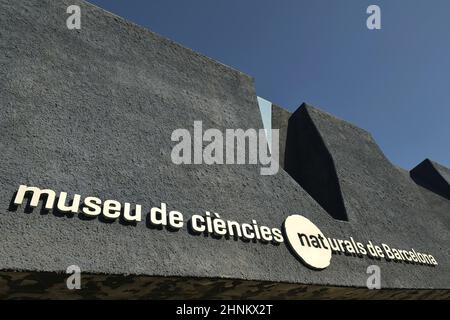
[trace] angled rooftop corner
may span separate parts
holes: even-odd
[[[215,59],[195,50],[184,45],[159,33],[149,29],[123,17],[118,15],[103,8],[91,2],[91,0],[75,0],[84,5],[89,6],[94,9],[100,12],[105,16],[112,18],[115,22],[119,23],[128,28],[137,30],[138,33],[143,31],[170,44],[183,50],[187,50],[193,54],[212,63],[246,77],[254,81],[253,77],[238,69],[234,67]],[[70,0],[63,0],[69,3],[70,3]]]
[[[395,216],[400,217],[406,214],[405,207],[417,207],[414,186],[405,176],[404,172],[391,163],[377,144],[370,133],[352,124],[304,103],[290,117],[287,137],[285,159],[285,170],[335,219],[349,221],[355,218],[362,221],[376,223],[384,214],[388,220]]]
[[[445,198],[450,200],[450,169],[433,161],[429,159],[426,159],[423,161],[410,171],[410,175],[413,180],[419,185]]]
[[[305,103],[293,113],[289,120],[287,132],[286,146],[284,163],[285,169],[291,176],[295,180],[334,218],[338,220],[348,221],[348,218],[334,161],[322,137],[310,115],[311,107]]]
[[[288,111],[262,98],[258,97],[258,101],[260,112],[267,135],[268,141],[271,141],[271,130],[278,129],[280,134],[279,139],[279,162],[281,167],[303,188],[335,219],[339,220],[348,221],[348,217],[343,200],[333,159],[319,133],[315,127],[313,122],[309,116],[307,110],[311,111],[314,109],[305,103],[292,114]]]
[[[280,167],[284,169],[285,165],[284,163],[288,124],[291,113],[287,110],[267,100],[260,97],[257,97],[260,113],[267,138],[269,142],[272,140],[272,130],[279,130],[279,161]]]

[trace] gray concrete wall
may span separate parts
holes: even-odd
[[[410,175],[415,182],[420,185],[427,189],[444,197],[450,200],[450,169],[447,168],[435,162],[428,159],[427,158],[410,171]]]
[[[272,129],[279,129],[279,163],[281,168],[284,168],[285,164],[285,154],[288,124],[291,113],[285,109],[275,104],[272,104]]]
[[[394,167],[383,155],[369,134],[312,107],[308,112],[334,162],[349,221],[337,221],[284,170],[273,176],[261,176],[258,165],[209,166],[205,165],[174,165],[171,161],[171,132],[177,128],[192,128],[193,120],[202,120],[205,128],[262,128],[252,79],[245,75],[82,1],[20,1],[0,0],[0,71],[2,75],[0,93],[0,270],[40,272],[64,272],[69,265],[78,264],[84,272],[94,274],[160,276],[202,277],[324,285],[364,287],[367,279],[366,267],[376,262],[382,268],[382,287],[387,288],[450,288],[449,225],[449,201],[413,183],[408,173]],[[330,266],[321,272],[308,269],[293,256],[285,244],[276,245],[191,235],[185,228],[176,232],[149,228],[144,222],[134,225],[82,219],[80,215],[69,216],[54,212],[29,211],[9,205],[20,183],[61,191],[145,205],[144,210],[166,201],[170,210],[180,210],[186,217],[207,210],[218,212],[223,218],[246,222],[256,219],[259,224],[280,228],[287,215],[300,214],[310,219],[330,237],[353,237],[361,241],[385,242],[395,247],[430,252],[438,260],[439,266],[431,267],[335,255]],[[69,4],[79,4],[82,9],[82,29],[77,32],[65,27],[66,9]]]

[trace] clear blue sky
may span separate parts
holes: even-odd
[[[292,111],[305,101],[371,132],[388,158],[397,165],[410,169],[427,157],[450,168],[450,0],[388,0],[384,1],[346,0],[195,0],[184,1],[164,0],[90,0],[90,2],[223,63],[246,73],[254,77],[258,95]],[[382,29],[373,31],[366,28],[366,9],[371,3],[381,6]]]

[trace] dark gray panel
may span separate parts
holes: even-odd
[[[280,143],[279,148],[279,163],[281,168],[284,168],[285,162],[285,153],[287,136],[289,117],[290,119],[291,114],[290,112],[272,103],[272,129],[279,129],[279,139]]]
[[[418,184],[429,190],[438,194],[450,200],[450,169],[436,163],[428,159],[426,159],[418,165],[409,172],[413,180]]]
[[[346,209],[343,201],[339,179],[338,179],[333,158],[329,152],[317,128],[308,113],[307,105],[303,104],[290,118],[286,143],[286,153],[285,170],[335,219],[346,221],[348,220]]]

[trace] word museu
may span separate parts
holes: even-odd
[[[81,201],[81,195],[75,194],[72,201],[67,205],[69,195],[65,192],[60,192],[58,198],[56,192],[52,190],[20,185],[14,199],[14,204],[18,206],[23,204],[27,196],[30,198],[29,205],[32,209],[38,207],[40,200],[44,201],[43,207],[47,210],[56,209],[61,212],[74,214],[81,213],[88,217],[97,217],[101,215],[106,219],[115,220],[122,217],[126,222],[142,222],[142,206],[138,204],[134,205],[135,209],[127,202],[122,205],[118,200],[107,200],[103,201],[99,198],[90,196]],[[301,247],[311,250],[321,250],[337,253],[355,254],[359,256],[367,255],[373,258],[386,258],[387,260],[404,261],[434,266],[438,264],[432,255],[416,252],[413,248],[409,251],[390,247],[382,242],[381,246],[374,245],[371,240],[365,245],[361,242],[355,241],[351,236],[349,240],[326,238],[321,234],[310,234],[294,231],[295,242],[299,242]],[[283,243],[284,239],[280,229],[263,226],[259,226],[255,219],[250,223],[241,223],[231,220],[222,220],[218,214],[207,211],[204,216],[195,214],[191,216],[189,228],[195,233],[207,233],[219,236],[230,236],[247,240],[257,240],[264,242]],[[160,207],[150,208],[149,221],[153,226],[165,226],[175,230],[181,229],[184,225],[183,213],[174,210],[167,212],[167,204],[162,202]],[[299,216],[307,223],[312,223],[304,217]],[[284,222],[287,224],[292,216]],[[313,264],[305,263],[313,268]],[[288,237],[290,232],[287,229]]]

